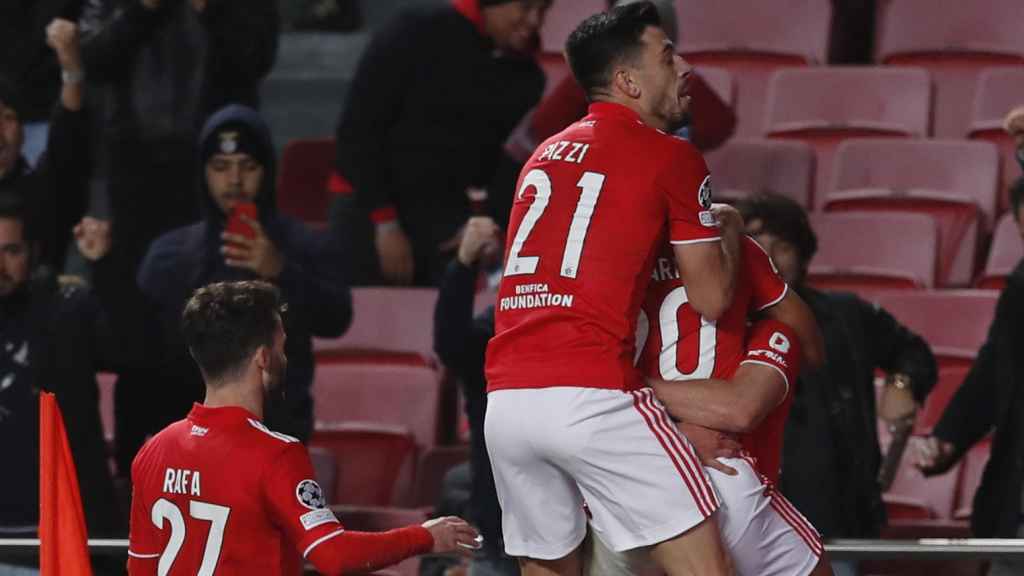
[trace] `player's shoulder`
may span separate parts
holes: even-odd
[[[132,476],[137,477],[145,473],[147,469],[157,466],[167,447],[176,445],[179,439],[187,434],[191,425],[186,418],[172,423],[161,430],[147,440],[137,453],[132,462]]]
[[[298,448],[302,450],[303,446],[298,438],[273,430],[260,421],[254,418],[246,418],[245,425],[241,427],[240,433],[244,435],[245,444],[254,452],[261,454],[264,458],[273,459],[283,452]]]

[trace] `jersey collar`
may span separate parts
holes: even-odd
[[[188,415],[188,419],[194,423],[206,427],[213,425],[227,425],[235,423],[241,423],[250,419],[260,421],[260,418],[244,408],[237,406],[209,407],[199,403],[195,403]]]
[[[643,123],[639,115],[631,109],[621,104],[609,102],[594,102],[589,105],[588,112],[588,116],[603,118],[618,118],[637,121]]]

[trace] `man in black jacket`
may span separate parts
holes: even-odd
[[[544,85],[544,75],[531,56],[550,0],[456,0],[450,4],[418,6],[402,13],[376,33],[359,64],[337,128],[337,167],[340,195],[332,209],[332,221],[351,254],[352,282],[435,285],[452,255],[452,239],[471,211],[469,197],[492,204],[491,214],[501,219],[501,205],[510,206],[514,177],[500,190],[485,191],[497,176],[505,140],[527,111],[539,101]]]
[[[82,65],[79,51],[77,26],[71,21],[56,19],[47,26],[47,42],[55,52],[63,73],[63,84],[58,105],[53,113],[48,145],[40,161],[34,169],[23,154],[24,122],[33,112],[31,100],[31,87],[0,76],[0,196],[15,196],[25,202],[39,239],[39,262],[52,268],[61,268],[72,228],[84,212],[88,198],[87,189],[90,172],[88,125],[82,102]]]
[[[284,319],[289,336],[286,345],[289,368],[282,390],[284,398],[268,406],[267,425],[306,441],[312,429],[313,336],[339,337],[351,320],[351,296],[340,272],[342,257],[331,234],[308,230],[302,223],[276,213],[274,148],[266,124],[253,109],[233,104],[215,113],[204,127],[198,144],[202,166],[199,191],[205,217],[200,222],[168,232],[153,242],[139,271],[138,283],[147,300],[154,304],[159,321],[160,351],[153,369],[124,376],[117,384],[118,452],[119,472],[125,473],[146,436],[185,416],[194,401],[201,400],[204,389],[203,380],[185,346],[179,330],[182,308],[196,288],[215,282],[263,279],[278,286],[289,309]],[[258,218],[241,218],[249,236],[227,231],[228,214],[242,201],[257,204]]]
[[[783,277],[813,310],[825,339],[826,361],[824,368],[802,374],[785,429],[780,489],[825,538],[875,538],[887,520],[878,479],[881,460],[875,417],[878,410],[895,421],[906,417],[928,394],[937,380],[937,365],[927,342],[898,323],[888,312],[850,293],[824,293],[805,284],[807,267],[817,248],[817,241],[803,208],[788,198],[768,194],[753,196],[737,205],[746,220],[748,232],[768,251]],[[884,370],[889,376],[881,407],[875,408],[874,369]]]
[[[928,475],[941,473],[947,470],[977,442],[994,430],[991,455],[974,498],[971,524],[973,535],[980,538],[1024,538],[1024,378],[1024,362],[1020,353],[1024,347],[1024,260],[1010,274],[998,301],[992,325],[970,371],[945,410],[931,437],[923,442],[918,466]],[[1024,178],[1018,180],[1011,192],[1011,207],[1024,240]],[[1021,574],[1024,569],[1024,561],[994,561],[990,576],[1007,576]]]
[[[469,516],[484,538],[483,549],[474,561],[473,574],[496,576],[520,574],[516,561],[504,555],[500,510],[484,436],[484,418],[487,400],[484,362],[487,343],[494,334],[494,307],[490,306],[474,317],[474,300],[481,264],[499,257],[499,228],[490,217],[474,217],[468,221],[455,260],[449,264],[441,282],[435,313],[434,348],[442,362],[459,380],[464,392],[465,408],[470,426],[471,487]]]
[[[109,235],[106,225],[87,217],[76,229],[78,249],[92,267],[93,291],[74,279],[59,278],[36,265],[34,233],[21,203],[13,197],[0,198],[0,337],[5,344],[0,350],[0,439],[0,461],[4,461],[4,472],[0,480],[0,535],[24,537],[34,535],[38,521],[39,389],[54,392],[64,417],[90,535],[100,537],[123,534],[123,525],[115,497],[98,407],[97,371],[119,369],[140,355],[139,310],[119,296],[126,291],[115,285],[128,279],[118,275],[109,258]]]
[[[199,213],[195,199],[196,137],[207,117],[222,106],[235,102],[257,107],[260,82],[271,68],[276,57],[279,23],[276,0],[85,0],[81,17],[83,61],[89,84],[107,88],[109,99],[107,117],[103,119],[103,155],[114,227],[115,244],[126,251],[124,274],[132,274],[151,241],[165,231],[194,221]]]

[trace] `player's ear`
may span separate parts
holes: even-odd
[[[640,87],[635,81],[631,72],[628,67],[619,67],[613,73],[612,82],[616,89],[631,98],[638,98],[640,95]]]
[[[254,359],[258,368],[262,371],[267,371],[271,364],[271,350],[266,346],[259,346],[256,351]]]

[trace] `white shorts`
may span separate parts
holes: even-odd
[[[501,509],[506,554],[546,560],[565,557],[582,542],[588,530],[584,501],[592,514],[592,527],[613,550],[623,550],[656,544],[674,537],[701,523],[719,507],[719,499],[693,448],[678,431],[650,389],[629,392],[590,388],[560,387],[555,388],[499,390],[489,394],[485,425],[485,435]]]
[[[805,576],[811,573],[818,563],[823,550],[821,539],[816,530],[782,495],[766,484],[748,458],[719,459],[740,473],[736,476],[730,476],[709,468],[712,480],[722,499],[718,520],[723,542],[732,558],[737,576]],[[612,550],[597,531],[588,540],[584,553],[586,576],[620,575],[625,576],[655,576],[662,573],[650,557],[649,548],[618,552]]]

